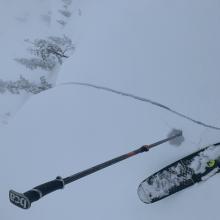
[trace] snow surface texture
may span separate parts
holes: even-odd
[[[1,171],[0,206],[0,219],[8,220],[15,219],[23,220],[74,219],[158,220],[163,219],[195,220],[195,215],[198,220],[219,220],[219,190],[220,180],[218,175],[199,185],[152,205],[145,205],[139,201],[136,190],[140,182],[152,173],[200,148],[219,141],[219,132],[196,124],[155,106],[113,94],[87,88],[70,85],[62,86],[33,95],[22,91],[22,95],[13,95],[8,92],[0,95],[0,111],[3,121],[9,125],[0,127],[1,133],[0,163]],[[39,83],[41,75],[51,79],[51,83],[85,82],[130,93],[161,103],[200,121],[220,127],[219,83],[220,79],[219,48],[220,33],[219,28],[220,15],[218,1],[192,0],[180,1],[128,0],[74,0],[67,10],[72,12],[70,18],[68,12],[62,13],[69,1],[52,0],[20,0],[18,5],[16,0],[2,0],[0,10],[1,20],[0,40],[1,52],[1,79],[5,82],[18,80],[21,75],[31,83]],[[39,184],[53,179],[59,175],[64,177],[124,153],[166,137],[168,133],[174,127],[183,130],[185,141],[181,148],[175,148],[167,144],[161,145],[145,154],[131,159],[67,186],[64,190],[52,194],[33,204],[31,210],[23,211],[11,205],[8,198],[8,192],[11,188],[22,193]],[[67,36],[72,40],[75,50],[63,63],[51,72],[39,69],[31,70],[15,61],[16,58],[32,58],[28,49],[30,45],[24,40],[46,39],[51,36]],[[13,115],[13,120],[7,120]]]
[[[161,198],[169,195],[171,191],[180,186],[188,185],[187,183],[188,181],[190,185],[193,184],[193,174],[204,174],[208,166],[208,161],[219,159],[220,155],[220,149],[219,145],[215,146],[211,146],[198,154],[193,160],[191,158],[183,162],[182,160],[178,163],[152,176],[147,179],[139,186],[138,193],[141,200],[147,203],[151,203],[153,199]],[[217,173],[219,169],[218,167],[212,170],[208,173],[202,177],[204,181],[205,180]]]

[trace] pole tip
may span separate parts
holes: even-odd
[[[175,138],[170,140],[169,143],[172,145],[176,146],[180,146],[183,142],[185,140],[183,134],[182,130],[178,129],[174,129],[176,128],[173,129],[169,132],[168,137],[174,136],[177,135],[179,135]]]

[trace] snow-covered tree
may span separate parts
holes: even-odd
[[[72,0],[62,0],[63,4],[62,9],[58,10],[61,15],[62,15],[61,19],[58,19],[57,22],[63,26],[65,26],[67,22],[66,20],[71,17],[72,13],[70,9],[70,5],[72,4]]]
[[[54,67],[58,64],[62,65],[64,59],[69,57],[68,54],[72,52],[74,50],[74,46],[72,43],[71,39],[64,35],[63,37],[49,37],[46,39],[37,39],[33,41],[27,40],[25,40],[33,46],[28,49],[30,53],[30,54],[34,56],[35,57],[27,58],[17,58],[14,60],[21,64],[32,70],[35,69],[40,68],[48,71],[53,70]]]
[[[40,81],[39,83],[35,82],[31,82],[23,77],[24,76],[20,76],[20,77],[18,80],[14,81],[6,81],[0,80],[0,93],[2,94],[6,92],[10,92],[8,93],[19,95],[20,93],[25,91],[25,92],[33,94],[36,94],[48,89],[52,88],[52,85],[47,82],[45,77],[44,76],[40,77]]]
[[[67,10],[61,10],[60,8],[59,12],[64,16],[68,18],[71,16],[71,12],[66,9]]]

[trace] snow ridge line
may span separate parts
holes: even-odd
[[[194,119],[188,116],[176,111],[172,109],[171,108],[159,103],[143,97],[138,96],[128,93],[117,90],[102,86],[100,86],[93,84],[81,82],[77,82],[73,81],[74,82],[70,82],[62,83],[56,86],[71,85],[76,85],[88,87],[96,89],[98,89],[113,93],[119,95],[124,96],[137,100],[144,102],[149,103],[156,106],[164,109],[172,113],[188,120],[192,122],[210,129],[220,130],[220,127],[218,127],[211,125],[205,123]]]

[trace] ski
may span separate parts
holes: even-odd
[[[212,145],[208,146],[189,155],[167,166],[155,173],[150,176],[140,183],[137,192],[139,197],[141,201],[148,204],[156,202],[169,196],[180,191],[185,189],[195,184],[208,179],[220,171],[220,142]]]

